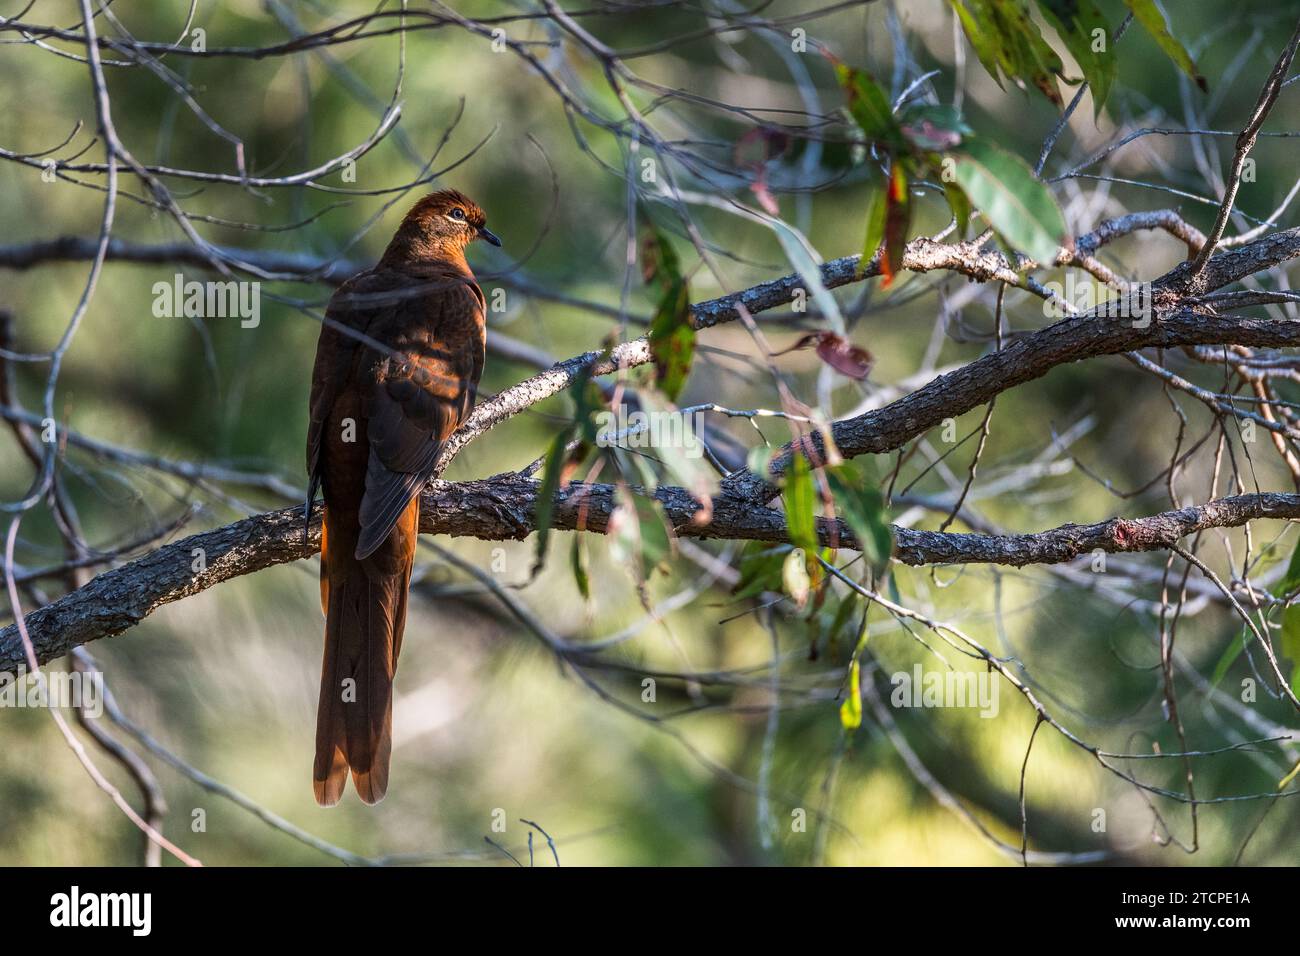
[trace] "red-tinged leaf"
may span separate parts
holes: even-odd
[[[817,354],[825,362],[840,373],[857,380],[863,380],[868,376],[874,363],[874,358],[868,350],[857,346],[833,333],[824,333],[817,346]]]
[[[820,359],[840,373],[857,380],[865,379],[874,365],[874,356],[867,350],[855,345],[834,332],[815,332],[804,335],[789,348],[773,354],[780,355],[814,346]]]
[[[647,283],[656,282],[665,290],[681,279],[682,274],[678,257],[669,240],[655,225],[648,215],[643,212],[642,219],[645,224],[642,242],[642,280]]]
[[[754,179],[750,186],[761,207],[772,216],[779,216],[779,207],[768,186],[767,166],[771,161],[789,150],[790,138],[779,131],[757,126],[739,139],[733,151],[733,163],[737,168],[753,171]]]
[[[738,140],[733,151],[733,162],[738,168],[757,169],[790,150],[791,141],[788,135],[780,131],[760,126],[749,131]]]
[[[648,339],[656,370],[656,381],[659,388],[671,401],[676,401],[684,386],[691,367],[696,334],[690,310],[689,293],[685,279],[680,279],[664,291],[648,333]]]
[[[885,251],[881,261],[882,287],[888,288],[901,267],[911,215],[911,210],[907,176],[900,162],[892,163],[887,198],[883,247]]]
[[[679,260],[668,239],[647,218],[646,237],[643,242],[643,275],[646,282],[657,285],[660,291],[656,311],[648,332],[648,338],[656,370],[656,380],[660,389],[671,400],[675,400],[683,388],[692,363],[695,339],[695,330],[691,314],[688,283],[681,271]]]
[[[925,152],[943,152],[959,144],[964,137],[972,132],[956,109],[950,106],[920,103],[905,108],[900,115],[903,135],[914,150]]]
[[[961,135],[955,131],[942,129],[927,119],[921,119],[915,124],[903,126],[902,130],[904,135],[912,146],[918,149],[926,151],[942,151],[953,147],[959,144],[961,140]]]
[[[766,173],[764,169],[760,169],[756,174],[755,181],[751,183],[750,188],[761,206],[769,215],[778,216],[780,212],[778,203],[769,191],[766,180]]]

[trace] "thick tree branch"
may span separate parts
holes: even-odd
[[[1204,310],[1180,305],[1193,278],[1187,262],[1151,285],[1152,311],[1148,322],[1115,316],[1104,306],[1085,315],[1070,316],[1040,330],[1021,335],[1000,349],[943,376],[889,405],[833,424],[832,437],[840,453],[847,457],[892,451],[948,419],[980,406],[1006,390],[1038,378],[1058,366],[1093,357],[1126,353],[1142,348],[1229,344],[1270,347],[1300,346],[1300,322],[1213,315]],[[1201,277],[1207,292],[1300,255],[1300,228],[1293,228],[1215,257]],[[776,493],[775,486],[748,472],[734,474],[723,483],[728,492],[757,502],[770,500]],[[772,476],[781,475],[790,459],[792,446],[788,444],[769,464]],[[822,461],[826,450],[821,434],[811,435],[813,458]]]
[[[1146,327],[1104,314],[1077,315],[1013,339],[1008,345],[884,407],[833,425],[840,453],[851,456],[894,449],[938,424],[1065,363],[1152,346],[1235,344],[1279,347],[1300,345],[1300,322],[1221,316],[1190,307],[1191,268],[1185,263],[1154,284],[1155,315]],[[260,515],[179,541],[96,577],[85,586],[28,615],[26,621],[43,661],[100,637],[123,632],[159,607],[237,576],[314,554],[318,547],[318,521],[304,537],[299,511],[287,510]],[[906,564],[990,562],[1009,565],[1062,562],[1089,551],[1148,550],[1165,547],[1193,530],[1238,525],[1257,517],[1300,517],[1300,497],[1269,494],[1231,498],[1150,518],[1061,528],[1030,535],[957,534],[896,529],[897,557]],[[537,482],[515,474],[485,480],[432,485],[423,498],[421,531],[491,539],[521,539],[533,531]],[[662,488],[656,493],[681,537],[788,541],[782,512],[762,506],[776,490],[747,471],[725,479],[708,523],[694,523],[699,506],[683,488]],[[451,442],[441,464],[445,468],[457,451],[502,420],[566,388],[588,364],[600,375],[652,360],[644,337],[618,345],[607,357],[595,351],[564,361],[480,404]],[[1026,282],[999,252],[982,251],[976,242],[949,245],[918,238],[907,245],[903,266],[912,271],[951,270],[981,281]],[[1214,289],[1300,255],[1300,228],[1266,237],[1213,258],[1201,276],[1201,288]],[[698,327],[705,328],[790,302],[804,281],[791,275],[691,307]],[[573,485],[559,496],[552,526],[603,532],[614,506],[612,485]],[[858,273],[859,257],[849,256],[822,265],[822,280],[831,289],[878,274],[875,261]],[[16,628],[0,630],[0,669],[20,663]],[[853,548],[853,538],[841,524],[821,522],[823,541]],[[1110,226],[1078,241],[1087,252],[1123,233],[1124,226]],[[1135,220],[1130,228],[1168,227],[1163,216],[1160,221]],[[789,457],[789,447],[774,465],[777,473]],[[1191,245],[1199,238],[1173,225]]]
[[[301,509],[294,508],[260,514],[226,526],[184,538],[97,576],[84,586],[26,615],[26,626],[42,663],[88,642],[124,632],[161,607],[231,579],[313,555],[319,551],[320,507],[305,536]],[[1097,550],[1109,553],[1166,549],[1187,535],[1213,527],[1236,527],[1254,519],[1300,519],[1300,494],[1263,493],[1221,498],[1202,505],[1135,519],[1118,518],[1090,525],[1066,525],[1037,533],[1000,535],[926,531],[894,527],[897,559],[908,565],[986,563],[1016,566],[1063,563]],[[420,532],[494,540],[520,540],[536,530],[535,511],[539,481],[509,474],[460,483],[435,482],[422,497]],[[789,542],[783,513],[724,496],[714,498],[711,521],[695,523],[700,506],[683,488],[663,487],[655,495],[680,537]],[[605,533],[614,507],[614,486],[573,484],[557,495],[552,524],[555,529]],[[14,669],[24,661],[16,625],[0,630],[0,672]],[[818,521],[822,544],[856,550],[856,541],[842,522]]]

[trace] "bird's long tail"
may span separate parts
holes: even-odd
[[[326,620],[313,778],[314,795],[319,806],[333,806],[340,800],[350,771],[359,796],[365,804],[376,804],[387,791],[391,745],[392,688],[405,622],[408,590],[414,558],[419,504],[413,500],[383,543],[369,557],[359,561],[354,557],[358,525],[356,514],[335,514],[327,506],[323,524],[321,552],[321,601]]]

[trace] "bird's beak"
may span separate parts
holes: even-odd
[[[502,245],[501,240],[493,233],[484,226],[477,229],[478,236],[493,245],[499,247]]]

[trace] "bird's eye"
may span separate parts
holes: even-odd
[[[452,209],[450,213],[450,217],[461,222],[465,219],[465,214],[463,210],[457,207]]]

